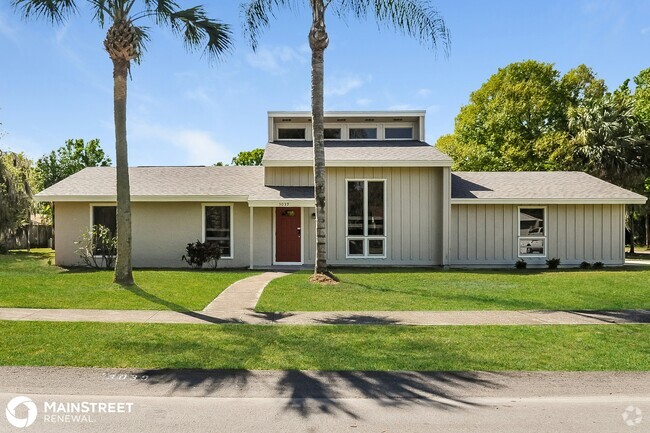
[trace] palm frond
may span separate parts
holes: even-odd
[[[77,12],[77,7],[74,0],[13,0],[12,3],[13,7],[20,10],[22,14],[26,17],[34,16],[38,18],[45,18],[58,23],[63,22],[68,16]]]
[[[154,15],[156,19],[157,24],[161,25],[170,22],[170,18],[173,13],[179,9],[178,5],[175,1],[171,0],[144,0],[146,10],[143,15]]]
[[[218,58],[230,50],[233,44],[230,26],[207,17],[202,6],[196,6],[188,9],[175,11],[169,14],[169,21],[174,32],[182,35],[185,44],[188,50],[194,50],[205,44],[204,50],[204,54],[211,58]]]
[[[433,6],[430,1],[424,0],[420,1],[416,0],[340,0],[333,3],[335,13],[341,17],[351,14],[358,19],[364,19],[373,14],[379,24],[392,27],[405,34],[416,39],[423,45],[435,49],[441,46],[448,55],[451,38],[443,18]]]
[[[269,27],[271,19],[276,17],[277,10],[283,7],[296,10],[299,4],[294,0],[251,0],[241,6],[241,14],[244,25],[244,35],[251,45],[254,51],[257,50],[259,38],[264,31]]]

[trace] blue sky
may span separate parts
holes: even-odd
[[[575,0],[515,1],[443,0],[435,3],[451,30],[452,42],[449,58],[421,47],[417,42],[388,29],[379,29],[372,20],[343,22],[331,13],[328,17],[330,45],[326,53],[326,110],[349,110],[427,109],[427,142],[434,143],[440,135],[453,131],[454,118],[471,94],[500,67],[525,58],[554,63],[562,73],[582,63],[589,65],[612,89],[650,65],[650,0]],[[210,65],[199,53],[187,53],[179,40],[169,30],[152,30],[152,40],[141,65],[134,65],[129,85],[128,132],[131,165],[210,165],[217,161],[228,162],[239,151],[265,146],[267,110],[307,110],[309,106],[310,55],[306,38],[310,22],[308,10],[283,13],[263,36],[257,53],[253,53],[242,35],[238,1],[203,1],[210,15],[233,25],[236,49],[221,62]],[[105,33],[84,9],[61,27],[42,21],[24,21],[3,1],[0,5],[0,122],[6,135],[0,139],[0,148],[22,151],[35,158],[62,145],[67,138],[100,138],[104,148],[112,157],[114,144],[112,116],[112,67],[102,43]],[[178,0],[184,6],[195,5],[195,1]]]

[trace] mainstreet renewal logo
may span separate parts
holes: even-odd
[[[7,405],[6,412],[6,418],[13,427],[22,428],[28,427],[34,423],[36,419],[38,410],[35,403],[30,398],[21,396],[13,398]],[[27,410],[26,418],[18,417],[17,414],[17,409],[21,406],[25,406]]]
[[[44,423],[93,423],[97,421],[92,415],[101,414],[129,414],[133,412],[134,403],[130,402],[67,402],[45,401],[42,408],[43,420]],[[36,421],[39,411],[36,404],[28,397],[22,396],[13,398],[7,405],[6,412],[6,418],[11,425],[18,428],[25,428],[30,426]]]
[[[643,418],[641,409],[637,407],[629,405],[625,410],[622,415],[623,420],[627,426],[635,426],[641,424]]]

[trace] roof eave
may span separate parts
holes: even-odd
[[[449,167],[453,164],[453,160],[383,160],[379,161],[375,160],[338,160],[334,161],[326,161],[325,166],[328,167]],[[262,164],[266,167],[313,167],[313,161],[309,160],[265,160]]]
[[[244,195],[131,195],[131,202],[223,202],[244,202],[248,201],[248,196]],[[116,202],[116,195],[36,195],[34,199],[38,202]]]
[[[505,204],[528,205],[563,204],[617,204],[621,205],[632,204],[646,204],[647,198],[640,196],[641,197],[619,198],[451,198],[451,204]]]

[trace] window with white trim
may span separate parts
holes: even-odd
[[[306,128],[278,128],[278,140],[306,140]]]
[[[518,257],[546,257],[546,208],[542,207],[519,207],[519,221],[518,244]]]
[[[222,258],[233,258],[232,243],[232,205],[204,205],[204,242],[216,244],[221,250]]]
[[[346,226],[346,257],[351,258],[386,258],[386,253],[386,213],[385,180],[347,180]]]
[[[384,135],[386,140],[408,140],[413,139],[413,127],[392,127],[386,126],[385,128]]]

